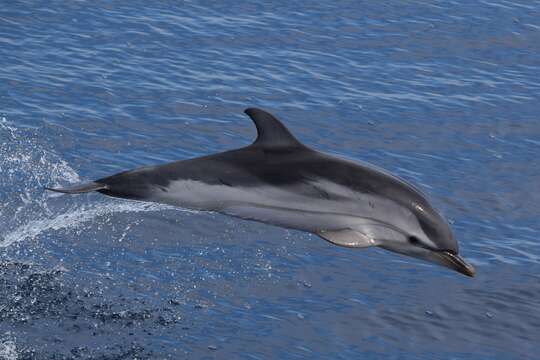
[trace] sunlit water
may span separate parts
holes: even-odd
[[[13,359],[159,359],[163,358],[302,359],[536,359],[540,350],[540,82],[540,1],[485,1],[305,3],[275,2],[162,3],[148,2],[4,2],[0,16],[0,358]],[[254,126],[241,111],[251,105],[274,111],[304,143],[324,151],[378,165],[418,185],[451,221],[464,256],[478,268],[474,280],[438,267],[376,249],[356,250],[339,248],[308,234],[221,216],[150,204],[113,199],[97,194],[70,196],[46,193],[42,187],[74,183],[141,166],[208,154],[249,144],[255,136]]]

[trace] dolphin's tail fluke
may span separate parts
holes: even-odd
[[[76,185],[72,187],[64,188],[53,188],[45,187],[46,190],[63,193],[70,194],[77,194],[84,193],[101,190],[107,190],[107,185],[94,182],[87,183]]]

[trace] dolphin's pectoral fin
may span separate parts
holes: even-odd
[[[322,238],[336,245],[347,247],[362,248],[376,246],[377,244],[375,240],[360,232],[350,229],[342,229],[340,230],[332,230],[328,231],[324,230],[318,231],[317,234]]]

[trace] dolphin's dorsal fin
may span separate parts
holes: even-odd
[[[258,132],[257,138],[253,144],[254,145],[269,147],[304,147],[279,120],[269,113],[260,109],[254,108],[249,108],[244,111],[252,120],[255,124]]]

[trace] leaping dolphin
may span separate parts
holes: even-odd
[[[258,134],[256,140],[249,146],[216,154],[159,165],[139,168],[70,188],[46,188],[53,191],[74,194],[96,191],[114,197],[162,203],[186,208],[216,212],[312,233],[336,245],[357,248],[376,246],[395,252],[436,263],[472,277],[476,270],[458,255],[458,245],[447,222],[429,203],[425,196],[410,184],[382,170],[368,164],[354,162],[334,157],[312,149],[298,141],[280,121],[268,112],[253,107],[244,111],[254,121]]]

